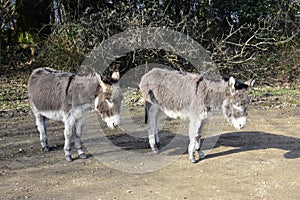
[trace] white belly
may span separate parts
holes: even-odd
[[[166,109],[161,109],[165,114],[167,116],[174,119],[179,119],[177,118],[184,120],[190,119],[190,117],[189,112],[183,110],[179,111],[175,111]]]
[[[169,117],[175,119],[183,117],[182,116],[181,112],[175,111],[164,109],[163,111],[165,114],[166,115]]]
[[[55,120],[64,121],[65,117],[65,116],[64,112],[60,111],[39,111],[39,113],[49,119]]]
[[[91,108],[91,104],[85,104],[80,106],[79,106],[71,110],[67,113],[64,112],[60,110],[50,111],[37,111],[37,110],[34,106],[34,112],[36,112],[41,115],[44,116],[49,119],[54,120],[63,121],[63,123],[66,119],[71,117],[77,120],[82,118],[87,112]]]

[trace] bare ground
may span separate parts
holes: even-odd
[[[227,125],[224,126],[222,133],[215,146],[208,154],[207,158],[195,164],[189,164],[188,155],[184,154],[170,164],[151,172],[139,173],[133,173],[116,170],[101,162],[93,153],[89,151],[89,158],[85,160],[77,159],[70,163],[65,161],[63,154],[63,125],[57,121],[49,124],[48,138],[52,150],[47,153],[41,151],[38,132],[35,126],[35,122],[32,114],[22,114],[0,118],[0,199],[126,199],[244,199],[300,199],[300,108],[296,107],[276,109],[261,109],[251,106],[247,128],[238,132]],[[128,151],[134,151],[143,154],[150,154],[147,139],[131,140],[126,145],[126,138],[114,136],[107,137],[120,146],[125,145]],[[169,133],[162,142],[166,142],[172,133],[172,127],[164,127]],[[142,113],[141,108],[136,108],[136,118],[142,120]]]

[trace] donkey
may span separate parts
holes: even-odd
[[[149,127],[148,132],[150,145],[153,152],[157,153],[160,145],[159,141],[158,130],[159,117],[162,112],[170,118],[189,119],[189,138],[190,142],[188,148],[189,158],[192,163],[197,163],[194,154],[196,149],[199,159],[204,159],[205,155],[200,151],[201,133],[204,126],[207,121],[208,117],[212,115],[212,111],[218,109],[222,109],[224,116],[231,125],[237,129],[240,129],[246,126],[246,120],[248,113],[248,107],[250,100],[247,94],[247,89],[251,86],[253,86],[254,80],[245,83],[237,80],[232,77],[229,78],[228,82],[221,80],[213,80],[197,74],[189,73],[182,73],[165,69],[154,68],[142,77],[139,87],[146,104],[146,116],[149,120]]]
[[[72,161],[71,151],[71,138],[74,131],[75,133],[75,147],[81,160],[88,158],[82,149],[81,132],[82,132],[83,118],[87,112],[93,108],[99,112],[102,118],[107,124],[108,127],[112,129],[120,123],[120,107],[123,96],[118,84],[119,76],[119,72],[114,72],[111,77],[111,80],[107,81],[102,80],[100,75],[96,73],[85,76],[67,72],[63,72],[50,68],[45,67],[36,69],[31,74],[28,81],[28,88],[29,100],[32,111],[36,119],[36,123],[40,136],[40,140],[43,150],[48,152],[49,150],[46,131],[47,125],[49,119],[62,121],[64,124],[64,138],[65,136],[64,150],[65,156],[67,161]]]

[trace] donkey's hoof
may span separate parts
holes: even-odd
[[[71,162],[74,160],[72,159],[71,155],[67,155],[69,156],[66,156],[66,161]]]
[[[46,146],[41,149],[45,152],[49,152],[50,150],[51,149],[47,146]]]
[[[159,152],[160,151],[156,148],[154,149],[152,149],[152,151],[154,154],[158,154]]]
[[[196,161],[195,158],[190,159],[190,162],[193,163],[197,163],[197,159]]]
[[[83,153],[79,155],[79,158],[83,159],[87,159],[89,157],[84,153]]]

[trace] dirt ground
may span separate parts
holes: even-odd
[[[237,131],[225,124],[221,135],[212,149],[208,151],[207,158],[195,164],[190,164],[186,153],[178,155],[172,162],[156,170],[134,172],[129,163],[128,171],[118,169],[110,166],[98,158],[105,157],[105,146],[98,146],[104,155],[95,154],[87,148],[89,157],[87,160],[76,159],[72,162],[66,162],[63,155],[63,125],[58,122],[51,122],[48,129],[48,140],[52,150],[47,153],[41,151],[38,133],[32,113],[12,115],[0,118],[0,199],[118,199],[122,200],[141,199],[229,199],[300,199],[300,107],[261,109],[252,105],[250,108],[247,128]],[[116,145],[121,147],[125,151],[148,155],[155,159],[156,155],[152,155],[146,138],[127,140],[115,133],[106,138]],[[163,145],[172,140],[173,129],[171,124],[163,130],[169,134],[162,133],[162,141]],[[134,112],[139,113],[134,117],[142,122],[142,113],[141,108],[135,108]],[[146,160],[139,165],[144,166],[148,164]],[[118,160],[114,160],[114,166],[118,166]]]

